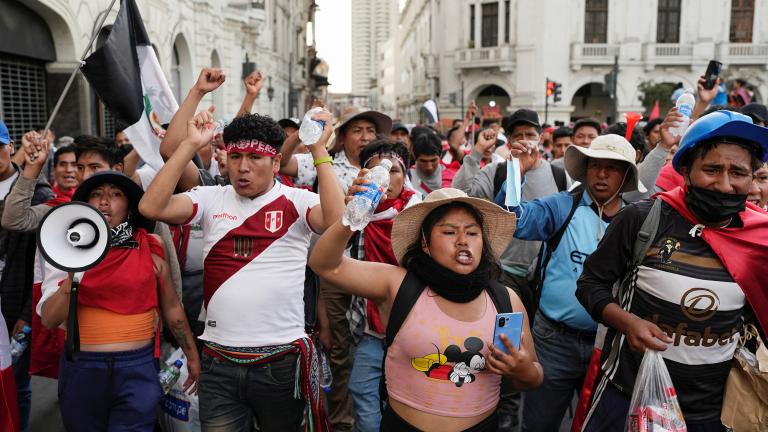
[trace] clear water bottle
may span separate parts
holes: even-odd
[[[306,113],[303,120],[300,125],[299,132],[299,140],[306,145],[311,145],[317,143],[323,133],[323,129],[325,125],[325,121],[312,120],[312,116],[317,113],[322,111],[322,108],[316,107]]]
[[[327,353],[323,347],[321,343],[316,344],[318,351],[318,355],[320,367],[320,374],[319,378],[321,387],[323,391],[327,393],[331,391],[332,381],[333,380],[332,373]]]
[[[30,327],[25,325],[22,330],[22,331],[13,336],[10,344],[10,348],[12,359],[12,363],[15,364],[21,357],[28,346],[29,345],[31,329]]]
[[[168,366],[159,372],[158,377],[164,394],[168,394],[174,385],[178,380],[180,376],[180,370],[183,364],[182,360],[176,360],[173,364]]]
[[[392,166],[391,160],[387,159],[382,159],[380,164],[369,171],[365,177],[368,182],[366,191],[356,193],[350,202],[346,206],[342,221],[343,225],[350,227],[351,230],[356,231],[362,230],[368,223],[384,193],[387,189],[389,185],[389,172]]]
[[[687,129],[691,121],[692,112],[695,104],[695,100],[692,89],[688,88],[676,101],[676,107],[678,108],[678,112],[684,116],[684,117],[676,126],[669,129],[670,133],[674,136],[682,136]]]
[[[222,119],[216,120],[214,123],[214,132],[213,136],[216,137],[223,134],[224,128],[230,123],[228,119],[224,118]]]

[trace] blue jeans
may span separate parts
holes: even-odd
[[[82,432],[99,431],[152,432],[155,426],[158,406],[163,394],[158,378],[158,370],[154,356],[154,343],[137,350],[117,352],[80,352],[76,360],[71,362],[66,360],[65,353],[61,357],[58,393],[62,420],[67,431]]]
[[[203,432],[251,432],[253,428],[253,419],[256,418],[261,432],[281,432],[300,431],[306,402],[294,397],[297,368],[297,354],[288,354],[268,363],[257,365],[240,365],[214,357],[204,352],[202,356],[199,401],[201,428]]]
[[[379,384],[382,377],[382,364],[384,353],[384,341],[369,335],[364,334],[356,350],[348,388],[352,397],[355,413],[355,427],[358,432],[379,432],[382,416],[380,402]]]
[[[32,394],[30,382],[29,368],[31,352],[31,348],[28,346],[19,359],[13,366],[13,369],[17,392],[17,398],[20,422],[20,432],[26,432],[28,429],[31,408],[31,400]]]
[[[562,324],[550,320],[539,312],[535,318],[532,331],[536,352],[544,374],[544,379],[541,386],[525,394],[523,405],[523,417],[522,430],[531,432],[558,431],[564,415],[576,392],[580,391],[588,366],[594,345],[595,333],[578,331],[566,327]]]

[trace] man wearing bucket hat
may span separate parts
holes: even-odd
[[[595,250],[611,220],[622,207],[621,193],[645,189],[638,177],[634,148],[626,139],[618,135],[605,135],[595,138],[589,148],[569,146],[565,154],[565,166],[570,176],[583,185],[570,192],[565,192],[529,201],[521,201],[519,206],[507,207],[518,215],[516,239],[546,241],[535,275],[538,281],[534,300],[539,308],[532,329],[535,342],[545,374],[544,382],[541,387],[527,393],[523,410],[523,431],[557,430],[575,391],[579,389],[586,373],[594,342],[597,325],[573,295],[585,258]],[[537,155],[531,155],[521,143],[514,143],[511,155],[520,158],[522,175],[532,166]],[[503,203],[507,184],[497,198],[497,203]]]
[[[585,430],[616,430],[624,427],[642,354],[647,349],[662,351],[689,431],[725,431],[720,419],[724,389],[742,329],[742,320],[755,323],[764,335],[768,326],[768,273],[755,270],[765,266],[765,258],[768,254],[768,219],[762,211],[747,200],[754,172],[768,157],[768,129],[754,125],[748,116],[730,111],[715,111],[696,120],[685,133],[673,161],[673,167],[685,180],[684,186],[660,193],[654,201],[643,201],[629,206],[616,217],[599,247],[586,261],[576,295],[593,318],[609,327],[601,361],[603,376],[595,388]],[[633,259],[638,249],[644,243],[647,252],[638,254],[638,262]],[[613,289],[615,282],[621,282],[617,295]]]

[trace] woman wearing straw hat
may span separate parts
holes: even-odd
[[[524,307],[514,292],[495,283],[498,256],[511,240],[515,225],[515,216],[484,200],[468,197],[462,191],[447,188],[429,193],[423,203],[403,210],[396,218],[392,230],[392,249],[399,265],[359,261],[343,256],[345,245],[353,233],[339,221],[318,240],[310,258],[310,266],[323,278],[346,291],[373,300],[379,308],[382,322],[387,329],[388,350],[385,359],[385,381],[389,399],[382,420],[381,430],[493,431],[498,429],[498,420],[495,414],[502,375],[509,376],[520,390],[537,387],[544,377],[536,356],[526,317],[523,324],[521,349],[517,351],[505,337],[503,347],[492,346],[496,314],[505,300],[510,310],[524,312]],[[365,189],[357,183],[354,188]]]
[[[189,376],[182,388],[191,391],[197,391],[200,364],[194,338],[171,280],[168,265],[158,236],[150,233],[156,223],[139,214],[138,205],[144,191],[128,177],[118,172],[108,171],[95,174],[81,184],[73,196],[73,201],[87,202],[102,212],[111,230],[111,241],[107,254],[99,264],[80,275],[76,314],[70,317],[68,312],[74,273],[65,276],[61,271],[47,271],[37,312],[47,328],[54,328],[65,322],[72,331],[67,336],[76,356],[61,356],[59,382],[59,403],[65,429],[73,431],[109,430],[153,431],[155,424],[158,405],[163,395],[157,374],[155,348],[159,332],[158,317],[162,316],[185,355]]]

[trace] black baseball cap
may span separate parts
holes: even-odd
[[[401,123],[394,123],[391,130],[391,133],[393,133],[398,130],[406,131],[405,132],[406,134],[410,134],[408,127]]]
[[[768,118],[768,109],[765,105],[753,102],[745,105],[741,108],[741,113],[746,115],[750,117],[756,123],[764,123]]]
[[[522,108],[519,109],[503,120],[502,125],[507,134],[511,133],[514,127],[521,124],[526,124],[534,126],[540,131],[541,129],[537,112],[529,109]]]
[[[284,118],[277,121],[278,125],[282,128],[291,127],[298,129],[300,127],[300,123],[299,119],[295,118]]]

